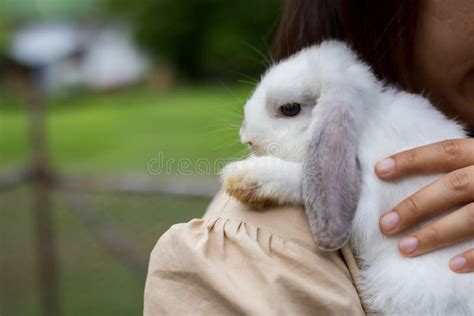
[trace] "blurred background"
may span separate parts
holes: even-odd
[[[0,315],[142,315],[144,281],[149,253],[162,233],[173,224],[201,216],[219,185],[216,174],[225,162],[244,156],[246,152],[238,137],[243,105],[269,61],[269,52],[278,21],[283,0],[0,0],[0,247]]]

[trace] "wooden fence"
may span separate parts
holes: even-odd
[[[97,210],[82,197],[81,193],[92,192],[106,192],[120,194],[160,195],[171,195],[189,198],[201,198],[208,199],[212,197],[218,189],[217,183],[187,182],[182,179],[163,181],[152,181],[146,178],[117,177],[113,178],[82,178],[63,175],[54,170],[51,165],[48,151],[45,120],[45,103],[42,94],[34,85],[30,85],[24,92],[28,115],[29,143],[31,156],[29,164],[19,171],[0,172],[0,194],[22,185],[27,184],[31,186],[32,214],[34,225],[34,234],[39,284],[40,302],[43,316],[61,315],[58,282],[59,274],[57,245],[58,233],[53,229],[52,192],[59,193],[60,197],[81,220],[104,248],[138,277],[143,280],[146,275],[147,264],[136,254],[133,246],[119,227],[111,223],[102,217]]]

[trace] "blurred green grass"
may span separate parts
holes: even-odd
[[[96,173],[114,173],[122,171],[141,173],[147,172],[147,162],[162,153],[165,159],[188,159],[195,161],[200,158],[209,160],[211,164],[220,159],[225,159],[238,156],[244,148],[238,142],[238,129],[241,119],[242,104],[250,93],[249,87],[237,86],[229,87],[215,86],[205,87],[185,87],[166,93],[158,94],[148,89],[139,88],[129,91],[122,91],[108,94],[82,95],[51,102],[48,106],[47,126],[50,151],[56,168],[63,170]],[[0,105],[0,165],[3,169],[19,167],[28,160],[27,119],[22,107],[13,112],[8,105],[3,112]],[[176,163],[171,170],[177,172]]]
[[[95,316],[142,315],[144,284],[101,246],[86,227],[68,207],[58,194],[53,194],[53,206],[59,255],[61,308],[64,315],[86,315]],[[10,316],[41,315],[38,298],[35,239],[28,196],[30,188],[22,187],[11,191],[0,194],[1,211],[0,232],[0,244],[2,251],[0,258],[0,314]],[[172,197],[112,195],[106,194],[88,194],[84,196],[88,203],[92,203],[101,215],[118,226],[132,243],[143,260],[147,262],[150,251],[162,233],[171,225],[178,222],[185,222],[192,218],[201,217],[209,201],[192,199],[177,199]]]
[[[162,152],[166,159],[207,159],[212,163],[217,160],[238,157],[243,148],[238,142],[238,128],[242,106],[250,91],[248,87],[205,86],[201,87],[185,87],[166,93],[158,93],[142,88],[105,94],[80,95],[52,101],[48,105],[47,127],[50,151],[56,168],[65,172],[97,175],[129,173],[147,174],[147,161]],[[106,251],[62,200],[54,194],[54,210],[60,260],[60,286],[63,315],[142,315],[144,284]],[[34,240],[29,188],[25,186],[8,192],[0,192],[0,245],[6,255],[0,256],[0,315],[40,315],[36,280]],[[184,222],[203,214],[209,201],[161,196],[142,196],[103,194],[88,194],[84,196],[104,216],[121,227],[136,246],[143,260],[147,259],[152,248],[162,233],[175,223]],[[20,167],[28,161],[27,125],[24,110],[11,104],[0,108],[0,171]],[[174,166],[172,175],[179,174]],[[158,182],[162,177],[156,176]]]

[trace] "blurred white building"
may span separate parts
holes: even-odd
[[[144,79],[150,68],[151,64],[149,59],[133,42],[130,29],[123,26],[85,27],[64,23],[43,23],[28,25],[17,30],[13,36],[9,54],[14,61],[31,69],[45,90],[50,93],[61,92],[73,87],[85,87],[95,90],[107,90],[121,88],[138,83]]]

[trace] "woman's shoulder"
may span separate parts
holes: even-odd
[[[317,250],[312,239],[303,210],[298,208],[280,208],[259,212],[247,208],[223,193],[219,193],[213,201],[203,218],[175,225],[160,238],[151,255],[145,293],[145,310],[150,314],[163,312],[184,313],[191,310],[197,313],[256,314],[313,314],[317,310],[323,313],[340,313],[363,314],[357,291],[353,285],[350,273],[339,253],[324,253]],[[178,306],[172,303],[177,299],[173,297],[184,298]]]
[[[293,241],[301,245],[310,249],[315,249],[315,244],[312,237],[304,210],[300,207],[294,207],[292,206],[267,208],[263,210],[256,210],[244,205],[228,195],[224,192],[219,192],[210,204],[206,213],[203,218],[212,225],[213,222],[220,219],[238,221],[257,227],[288,241]]]

